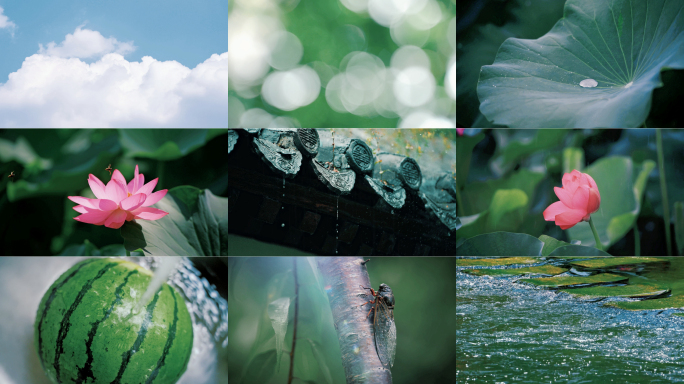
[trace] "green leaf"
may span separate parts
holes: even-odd
[[[627,257],[615,257],[598,259],[574,261],[571,264],[576,267],[580,267],[583,269],[607,269],[612,267],[627,266],[635,266],[645,264],[669,264],[669,260],[665,258],[647,257],[634,257],[631,256]]]
[[[468,136],[457,136],[456,141],[456,155],[457,177],[457,188],[461,188],[466,183],[469,171],[471,157],[473,148],[484,138],[484,133],[480,133],[472,137]]]
[[[511,217],[511,213],[516,216],[519,216],[519,220],[522,221],[522,212],[516,208],[526,206],[528,201],[527,195],[522,191],[517,189],[505,190],[501,189],[496,191],[489,208],[489,216],[487,220],[487,226],[490,228],[494,228]]]
[[[259,354],[248,361],[243,378],[240,382],[245,384],[252,383],[269,383],[275,372],[277,352],[274,350],[269,350]],[[251,380],[249,382],[245,381],[247,379]]]
[[[684,201],[684,169],[681,165],[684,161],[684,151],[680,151],[684,143],[684,130],[662,130],[665,162],[665,169],[667,184],[667,193],[670,201]],[[648,159],[656,161],[655,129],[633,129],[623,131],[620,140],[614,143],[611,147],[609,154],[631,156],[634,162],[638,163]],[[650,175],[645,192],[645,199],[648,199],[657,215],[663,217],[662,198],[659,180],[659,171],[657,167]]]
[[[619,38],[620,36],[621,38],[623,29],[624,23],[624,19],[622,15],[623,14],[620,14],[618,20],[618,26],[617,26]]]
[[[582,148],[567,147],[563,151],[563,173],[570,173],[574,170],[577,170],[581,172],[584,167],[584,152]]]
[[[661,86],[660,71],[667,68],[684,69],[684,22],[682,22],[684,2],[672,0],[568,0],[565,5],[564,16],[547,34],[536,40],[508,39],[500,47],[494,65],[482,67],[477,90],[481,102],[480,110],[486,118],[494,123],[512,127],[539,128],[570,127],[640,127],[649,113],[653,89]],[[594,79],[599,85],[590,89],[580,86],[580,81]],[[623,18],[623,26],[618,25],[620,14]]]
[[[208,190],[200,190],[191,186],[179,186],[168,191],[167,195],[153,206],[170,214],[158,220],[138,220],[125,223],[121,230],[121,234],[124,239],[124,246],[130,251],[141,249],[148,255],[187,256],[227,256],[227,198],[217,197]]]
[[[24,198],[47,195],[59,195],[73,193],[87,187],[88,174],[93,173],[101,173],[114,156],[119,153],[121,148],[115,135],[111,135],[82,152],[63,158],[52,167],[34,176],[18,180],[8,185],[7,194],[9,201],[13,202]]]
[[[290,297],[282,297],[271,302],[268,306],[268,314],[275,332],[277,359],[276,367],[279,369],[281,356],[283,352],[284,342],[288,324],[288,317],[290,302]]]
[[[165,161],[178,159],[201,147],[207,142],[217,135],[224,134],[226,130],[215,129],[120,129],[119,132],[120,141],[128,156],[133,157],[142,157]]]
[[[83,244],[76,245],[74,244],[67,246],[62,253],[57,256],[126,256],[126,251],[123,245],[119,244],[113,244],[105,246],[99,249],[88,240],[84,240]],[[137,253],[130,254],[133,256],[143,256],[143,253]]]
[[[508,130],[494,130],[493,132],[497,142],[499,153],[493,161],[494,166],[500,168],[511,167],[516,162],[541,150],[550,149],[561,144],[570,131],[564,130],[541,129],[539,130],[518,130],[512,132]]]
[[[634,165],[630,158],[619,156],[611,156],[599,160],[584,170],[596,181],[601,197],[601,204],[598,212],[593,213],[592,217],[604,249],[606,249],[620,239],[630,230],[640,211],[641,206],[640,202],[649,173],[655,168],[655,162],[647,160],[640,165]],[[593,234],[588,223],[582,222],[567,230],[570,238],[574,240],[580,240],[582,245],[595,245]]]
[[[135,221],[127,222],[121,227],[121,234],[124,240],[124,246],[127,250],[132,251],[140,249],[144,250],[147,246],[147,242],[145,241],[145,237],[142,231],[142,226]]]
[[[318,364],[318,366],[322,373],[326,381],[326,383],[331,384],[333,383],[332,376],[324,355],[321,350],[323,350],[319,343],[317,343],[311,339],[307,338],[307,340],[310,344],[315,358]]]
[[[539,260],[535,258],[531,257],[500,257],[496,258],[485,258],[469,259],[465,258],[456,260],[456,267],[468,267],[479,266],[483,267],[502,266],[510,266],[517,265],[534,264],[539,262]],[[492,235],[490,239],[494,238]]]
[[[472,38],[462,44],[459,42],[457,66],[457,121],[464,126],[487,128],[502,127],[491,125],[479,112],[479,101],[477,95],[477,84],[481,66],[493,64],[497,52],[502,43],[509,37],[529,38],[537,38],[549,31],[556,21],[562,17],[564,0],[516,0],[511,3],[511,12],[514,16],[511,21],[502,26],[490,24],[477,27]]]
[[[457,240],[460,238],[467,238],[486,233],[501,231],[516,231],[523,221],[526,210],[527,212],[528,197],[524,192],[518,189],[499,189],[495,193],[487,210],[479,214],[466,217],[461,217],[462,227],[456,232]]]
[[[52,161],[48,159],[44,159],[39,156],[32,147],[30,142],[22,136],[19,136],[14,144],[11,140],[0,139],[0,161],[5,162],[16,161],[24,166],[25,168],[32,167],[36,170],[40,171],[48,169],[52,166]]]
[[[589,285],[617,283],[627,282],[628,278],[621,275],[606,273],[587,276],[557,276],[545,278],[524,278],[517,281],[521,283],[529,283],[541,287],[549,289],[567,288],[575,286],[579,287]]]
[[[542,256],[547,256],[551,253],[558,248],[571,245],[571,244],[561,241],[549,236],[545,235],[541,235],[538,239],[544,243],[542,251]]]
[[[462,212],[467,212],[470,214],[481,212],[488,209],[496,192],[502,189],[517,189],[523,191],[526,196],[533,196],[535,189],[539,183],[544,177],[543,173],[534,172],[522,168],[507,177],[498,179],[494,179],[483,182],[477,182],[469,183],[463,190],[461,195],[464,207],[461,208]]]
[[[541,256],[543,244],[540,240],[532,236],[525,234],[505,232],[494,232],[473,237],[464,241],[460,246],[456,248],[456,256]]]
[[[559,247],[552,252],[547,256],[612,256],[607,253],[592,247],[577,245],[566,245],[568,246]]]
[[[500,276],[531,275],[542,275],[551,276],[560,274],[568,271],[568,269],[549,265],[542,266],[507,269],[476,269],[470,270],[464,269],[463,272],[477,276]]]

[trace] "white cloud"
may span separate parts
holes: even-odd
[[[90,44],[97,39],[79,37],[78,31],[58,46],[54,46],[26,58],[19,70],[10,74],[7,83],[0,83],[0,127],[201,127],[227,127],[228,121],[228,53],[215,54],[192,69],[174,61],[159,61],[147,55],[139,62],[128,62],[120,53],[108,53],[92,63],[87,63],[76,57],[66,58],[61,55],[78,55],[97,51],[98,44]],[[79,40],[86,48],[79,46]],[[71,37],[76,40],[67,41]]]
[[[113,37],[105,38],[100,32],[87,29],[82,29],[80,25],[76,29],[73,34],[67,34],[64,41],[58,45],[54,42],[48,43],[46,49],[42,44],[38,44],[40,48],[39,53],[49,56],[68,58],[84,58],[99,57],[109,53],[117,53],[123,55],[133,52],[136,48],[132,42],[120,42]]]
[[[16,25],[14,22],[10,21],[8,17],[3,14],[4,10],[1,6],[0,9],[0,29],[6,29],[10,30],[13,38],[14,36],[14,31],[16,27]]]

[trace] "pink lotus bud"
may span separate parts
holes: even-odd
[[[591,213],[596,212],[599,208],[601,199],[598,188],[594,180],[590,175],[574,170],[570,173],[564,174],[562,181],[563,188],[554,187],[554,190],[560,201],[553,203],[543,212],[545,221],[553,221],[564,230],[572,227],[581,221],[589,221]]]

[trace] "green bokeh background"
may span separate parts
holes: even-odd
[[[455,309],[455,258],[401,258],[377,257],[366,264],[372,286],[376,288],[383,282],[393,289],[396,301],[394,313],[397,332],[396,358],[392,369],[393,383],[455,383],[455,332],[456,326]],[[278,370],[274,331],[267,311],[269,303],[282,297],[291,298],[284,348],[288,354],[292,344],[294,301],[293,257],[258,258],[229,258],[229,295],[228,304],[231,320],[229,324],[229,382],[234,383],[286,383],[289,367],[289,355],[283,353]],[[311,267],[317,265],[313,258],[297,257],[297,266],[299,285],[299,316],[295,351],[294,376],[300,378],[297,382],[328,383],[323,372],[328,369],[333,383],[345,383],[340,349],[327,296],[323,289],[324,281],[317,282]],[[321,362],[317,360],[308,338],[312,340],[322,356]]]
[[[125,255],[120,230],[78,222],[72,219],[79,214],[72,209],[76,204],[68,200],[66,196],[81,196],[94,198],[88,184],[88,174],[92,173],[106,184],[110,179],[110,173],[104,170],[110,163],[113,169],[119,169],[127,180],[132,178],[136,163],[146,182],[158,177],[159,181],[154,191],[185,185],[211,190],[217,196],[227,197],[227,166],[224,162],[227,150],[227,130],[189,129],[6,129],[0,131],[0,204],[0,255],[77,255],[88,254]],[[12,170],[16,176],[14,182],[7,177]]]
[[[393,40],[389,29],[377,23],[367,14],[358,14],[348,9],[338,0],[307,0],[293,1],[281,2],[282,15],[280,18],[285,30],[297,36],[303,47],[303,55],[300,61],[300,66],[319,61],[339,70],[344,57],[353,51],[362,51],[379,57],[389,69],[391,56],[399,47]],[[264,101],[261,95],[248,99],[240,97],[233,89],[229,87],[229,95],[238,99],[244,106],[245,110],[260,108],[275,116],[287,116],[297,119],[302,127],[354,127],[377,128],[397,127],[399,118],[358,116],[351,113],[339,113],[328,105],[325,94],[325,88],[321,88],[320,93],[316,100],[310,104],[292,111],[284,111],[274,107]],[[427,53],[431,63],[431,71],[436,81],[436,85],[443,87],[449,58],[443,55],[438,48],[439,42],[444,40],[449,23],[456,13],[456,0],[437,0],[443,15],[442,21],[432,28],[427,42],[421,48]],[[364,33],[365,39],[360,39],[358,35],[351,31],[350,26],[358,27]],[[233,4],[229,4],[229,15],[233,8]],[[290,9],[294,3],[294,9]]]

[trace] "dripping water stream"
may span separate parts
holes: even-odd
[[[335,251],[336,255],[338,252],[337,247],[337,243],[339,239],[339,196],[337,196],[336,211],[336,236]]]

